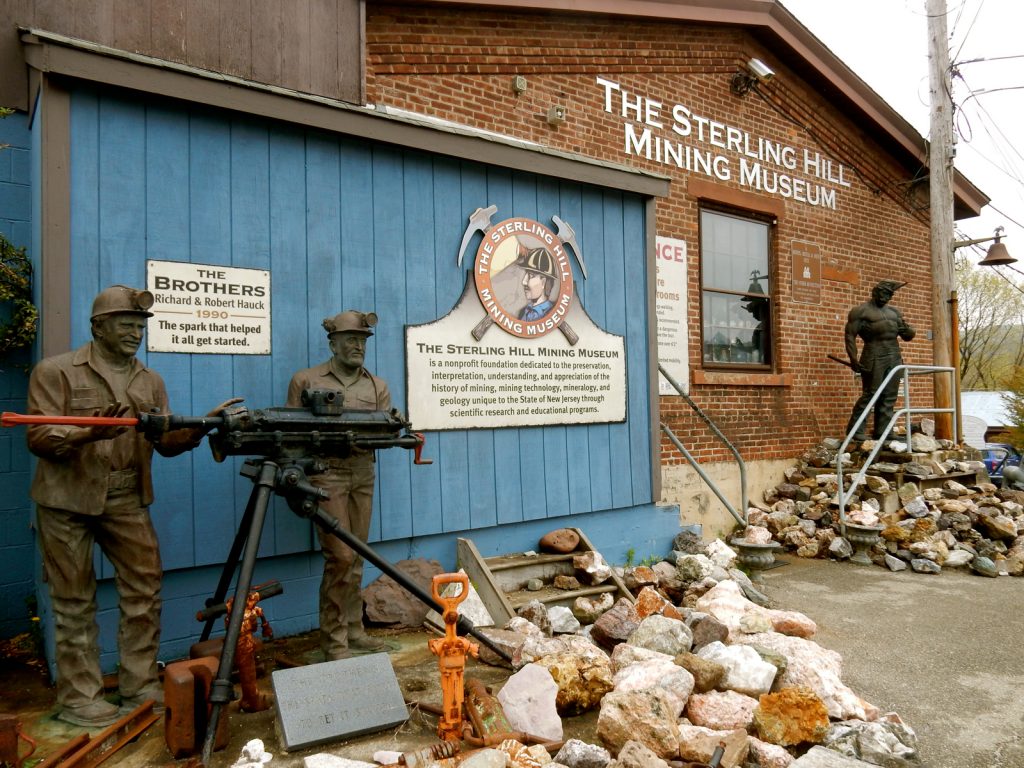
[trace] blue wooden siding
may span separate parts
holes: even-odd
[[[292,372],[328,358],[322,318],[351,307],[377,311],[381,319],[368,350],[366,366],[389,382],[396,407],[406,409],[404,325],[428,322],[447,313],[461,295],[468,266],[455,261],[469,211],[491,203],[499,205],[497,220],[521,215],[548,223],[555,213],[575,226],[586,258],[589,280],[576,271],[579,298],[598,325],[627,338],[628,420],[622,424],[445,432],[426,435],[431,466],[413,466],[408,451],[381,451],[371,538],[390,559],[426,556],[454,564],[454,534],[471,535],[493,553],[534,547],[537,531],[565,524],[602,526],[608,541],[625,551],[624,531],[650,539],[677,531],[675,514],[656,513],[652,500],[644,200],[636,196],[185,105],[83,87],[71,92],[71,209],[72,333],[74,346],[89,341],[89,305],[96,291],[114,282],[143,286],[147,258],[271,270],[272,355],[261,356],[140,353],[165,379],[174,411],[200,415],[227,397],[242,396],[251,408],[282,404]],[[216,465],[204,447],[188,455],[155,461],[156,493],[153,516],[161,541],[165,570],[164,656],[186,648],[196,629],[179,623],[198,605],[190,585],[209,591],[239,523],[252,484],[237,475],[241,458]],[[267,608],[274,621],[299,632],[315,620],[315,593],[321,567],[311,526],[276,501],[262,538],[257,580],[286,572],[302,594]],[[113,662],[113,613],[103,617],[107,666]],[[107,606],[116,602],[108,583],[100,592]],[[113,575],[108,563],[100,563],[102,576]]]
[[[6,638],[24,631],[29,627],[30,603],[34,590],[33,564],[34,548],[30,526],[31,508],[28,497],[30,478],[30,456],[25,446],[23,429],[0,429],[0,522],[0,638]],[[32,237],[32,167],[31,158],[32,138],[25,113],[15,113],[0,121],[0,144],[9,145],[0,150],[0,232],[16,247],[30,247]],[[24,412],[27,384],[26,369],[31,358],[27,349],[0,356],[0,410]],[[4,307],[0,305],[0,319],[7,320]]]

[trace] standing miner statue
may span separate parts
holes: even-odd
[[[348,310],[322,321],[328,337],[332,358],[316,366],[296,372],[290,383],[287,398],[287,407],[301,407],[303,390],[330,390],[342,393],[344,409],[390,411],[391,397],[386,383],[363,368],[367,342],[377,321],[377,314]],[[360,594],[363,560],[343,542],[318,526],[317,530],[325,560],[324,571],[320,587],[319,610],[321,646],[327,660],[348,658],[351,650],[378,651],[388,648],[387,644],[367,634],[362,623],[363,604]],[[342,527],[365,542],[369,534],[375,476],[375,459],[373,451],[353,448],[348,456],[327,458],[328,471],[309,477],[312,484],[328,492],[330,499],[321,503],[321,508],[339,522]]]
[[[845,347],[853,370],[861,375],[862,393],[855,404],[847,427],[848,434],[892,368],[903,364],[898,339],[909,341],[915,337],[915,331],[903,318],[899,310],[889,304],[894,292],[907,283],[882,280],[872,290],[872,299],[852,309],[845,327]],[[874,409],[873,438],[880,439],[892,416],[900,382],[900,376],[894,376],[876,402]],[[856,441],[866,440],[865,421],[853,436]],[[863,341],[863,349],[858,361],[856,342],[858,335]]]
[[[164,696],[157,677],[157,654],[159,645],[162,571],[158,544],[148,509],[153,500],[151,461],[154,448],[164,456],[173,456],[198,446],[204,431],[186,428],[163,434],[153,442],[128,427],[33,425],[27,431],[28,448],[39,458],[30,494],[37,505],[38,539],[55,618],[58,718],[79,726],[104,727],[118,720],[119,708],[105,699],[99,657],[95,574],[92,561],[94,541],[113,565],[120,609],[118,682],[122,714],[151,699],[160,707]],[[169,413],[167,393],[161,376],[134,357],[140,345],[154,299],[151,293],[116,284],[96,295],[91,312],[92,341],[79,349],[41,360],[33,370],[27,391],[30,414],[56,416],[136,416],[146,412]],[[210,412],[214,416],[226,403]]]

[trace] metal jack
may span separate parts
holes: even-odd
[[[456,633],[456,626],[459,618],[458,606],[468,595],[469,583],[467,574],[439,574],[432,578],[432,598],[443,606],[443,617],[445,624],[445,637],[429,640],[428,645],[432,653],[439,657],[443,700],[443,711],[438,724],[438,736],[445,741],[458,742],[462,739],[463,676],[466,654],[478,657],[479,646]],[[441,595],[441,587],[453,583],[462,585],[458,594],[448,597]]]

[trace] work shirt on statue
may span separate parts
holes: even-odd
[[[150,464],[154,448],[164,456],[173,456],[195,446],[190,436],[179,431],[166,433],[154,445],[140,433],[130,429],[113,439],[74,444],[70,439],[82,431],[81,427],[54,425],[32,425],[27,430],[28,448],[39,458],[31,490],[32,499],[43,506],[84,514],[99,515],[111,496],[133,496],[142,507],[152,504],[153,494]],[[116,402],[131,405],[126,416],[135,417],[142,413],[168,413],[168,401],[163,379],[134,357],[126,374],[115,376],[99,359],[91,342],[77,350],[41,360],[32,371],[28,391],[28,413],[35,415],[62,416],[90,416]]]
[[[355,381],[346,385],[340,371],[332,358],[322,364],[298,371],[292,378],[289,385],[286,406],[291,407],[302,407],[301,393],[305,390],[325,390],[341,392],[343,396],[343,409],[368,410],[391,411],[391,397],[385,381],[369,373],[365,368],[361,368]],[[348,464],[373,462],[373,451],[365,451],[342,460]],[[332,465],[337,461],[332,460],[328,463]]]

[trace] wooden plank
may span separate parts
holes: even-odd
[[[254,81],[271,84],[277,84],[281,81],[282,63],[282,4],[276,0],[251,0],[252,39],[252,55],[251,76]],[[289,6],[288,14],[292,13]]]
[[[592,503],[590,465],[589,427],[584,425],[568,426],[565,431],[567,462],[566,472],[567,494],[567,511],[572,514],[589,511]],[[598,259],[600,252],[590,253],[589,242],[582,227],[582,190],[580,185],[562,182],[559,187],[559,215],[577,231],[577,239],[581,246],[590,274],[603,267],[603,259]],[[586,296],[589,280],[585,279],[574,257],[573,268],[575,279],[576,299],[586,311],[588,307]]]
[[[310,70],[308,88],[310,92],[335,96],[339,90],[338,52],[339,36],[338,0],[311,0],[309,7],[309,23],[307,44],[310,50]]]
[[[220,63],[219,15],[218,4],[204,0],[186,0],[186,63],[196,67],[213,70],[218,70]]]
[[[652,442],[661,436],[651,434],[651,406],[649,376],[648,313],[645,309],[648,299],[648,282],[655,279],[654,274],[647,274],[645,213],[642,201],[632,196],[622,195],[624,259],[629,277],[623,282],[626,290],[625,306],[632,310],[626,313],[627,331],[626,359],[627,367],[627,412],[629,441],[631,493],[630,504],[643,504],[653,502],[651,485],[652,467]],[[651,306],[651,318],[655,314]]]
[[[524,489],[521,472],[520,447],[520,428],[494,429],[493,441],[496,463],[495,484],[497,524],[502,525],[520,522],[524,519]],[[492,168],[487,171],[487,187],[484,195],[475,199],[463,198],[463,219],[459,234],[464,229],[470,213],[478,207],[484,207],[490,204],[497,205],[498,209],[492,220],[494,224],[513,216],[513,192],[512,175],[510,171]],[[481,307],[481,318],[485,310]],[[475,253],[466,257],[474,257]]]
[[[627,330],[626,281],[633,279],[632,272],[638,265],[626,265],[625,260],[624,226],[621,194],[606,192],[604,198],[606,271],[607,279],[605,290],[607,309],[604,327],[607,331],[626,336]],[[630,452],[628,423],[608,425],[609,436],[614,459],[611,469],[612,493],[612,505],[616,508],[627,506],[632,502],[632,484],[630,475],[633,457]],[[627,337],[627,349],[635,341]],[[627,413],[627,419],[633,415]]]
[[[458,538],[456,542],[457,565],[464,570],[491,616],[496,626],[501,627],[516,614],[513,608],[493,577],[472,540],[465,538]]]
[[[251,15],[250,0],[219,0],[219,13],[218,17],[220,60],[221,71],[247,79],[251,78],[252,63],[251,28],[252,19]]]
[[[122,0],[98,0],[90,3],[72,3],[69,15],[66,7],[58,27],[40,24],[40,28],[60,32],[108,46],[115,45],[116,36],[115,29],[115,7]]]
[[[186,62],[187,22],[188,5],[180,0],[150,0],[150,33],[154,55],[178,62]]]
[[[151,32],[151,0],[113,0],[112,4],[113,16],[113,47],[130,52],[149,53],[153,50]]]
[[[167,261],[182,261],[188,259],[189,207],[188,164],[181,161],[189,152],[188,113],[162,105],[148,107],[145,120],[145,180],[146,258]],[[168,570],[193,566],[194,560],[195,523],[191,515],[180,515],[178,510],[193,509],[193,454],[189,453],[170,459],[154,457],[154,492],[153,521],[160,541],[163,566]],[[164,379],[172,411],[186,414],[205,413],[206,409],[197,411],[193,397],[199,393],[193,388],[192,356],[187,354],[154,353],[149,355],[151,364]],[[150,319],[149,334],[153,332],[154,319]]]
[[[308,91],[310,80],[311,50],[307,43],[309,26],[311,22],[310,13],[310,4],[312,0],[291,0],[288,5],[288,13],[281,16],[281,38],[280,42],[281,62],[280,85],[300,91]]]
[[[270,247],[272,335],[272,360],[270,402],[278,406],[285,403],[288,385],[294,372],[308,366],[307,339],[311,331],[321,331],[319,325],[311,329],[305,313],[296,308],[305,301],[307,281],[306,252],[306,176],[295,171],[306,166],[305,135],[300,131],[276,128],[269,137]],[[299,519],[285,504],[277,503],[274,507],[271,524],[273,528],[276,555],[305,551],[311,548],[314,535],[310,522]]]
[[[222,117],[195,110],[189,118],[189,211],[190,231],[189,260],[193,263],[230,265],[230,191],[231,150],[230,143],[230,126]],[[192,511],[196,532],[195,551],[196,565],[222,564],[235,533],[251,489],[240,484],[237,473],[240,462],[234,458],[218,465],[204,455],[201,461],[197,453],[194,468],[194,496],[197,502]],[[215,390],[229,396],[236,392],[230,355],[204,355],[202,362],[193,373],[192,387],[197,391]]]
[[[363,304],[345,304],[358,307],[372,302],[369,308],[378,313],[380,321],[371,340],[373,363],[370,369],[389,383],[393,405],[405,409],[404,323],[406,319],[406,277],[403,265],[407,263],[407,249],[418,241],[407,242],[401,222],[406,219],[406,198],[417,194],[416,177],[406,178],[406,154],[396,149],[375,148],[372,155],[373,197],[373,286],[363,299]],[[410,485],[411,456],[404,449],[378,451],[377,458],[379,483],[383,494],[380,513],[371,523],[371,535],[374,540],[408,537],[413,530],[409,511],[412,500]],[[422,175],[418,178],[429,188],[429,178]]]
[[[605,244],[605,224],[603,198],[600,192],[592,189],[584,189],[581,196],[580,228],[587,233],[587,260],[595,265],[587,270],[589,274],[586,291],[586,310],[597,325],[604,327],[607,320],[607,256]],[[612,496],[611,489],[613,466],[613,455],[608,424],[586,426],[589,463],[590,504],[584,511],[612,508]]]
[[[566,426],[550,426],[543,429],[543,448],[545,467],[545,495],[547,502],[547,517],[553,517],[568,514],[570,508],[569,503],[568,469],[569,459],[567,447]],[[559,186],[556,180],[545,178],[538,178],[537,217],[539,222],[555,229],[551,216],[562,213],[559,203]],[[552,335],[560,335],[561,331],[553,331]]]
[[[72,344],[77,347],[90,339],[89,318],[91,298],[102,289],[99,280],[99,209],[98,180],[100,176],[99,96],[93,89],[77,89],[72,92],[70,121],[71,149],[70,196],[71,257],[75,289],[72,294],[73,305],[71,311]]]
[[[271,266],[269,223],[270,219],[269,138],[268,127],[261,121],[231,121],[230,221],[230,265],[239,268],[269,270]],[[232,394],[246,399],[251,407],[264,407],[277,401],[273,388],[273,367],[270,355],[228,355],[231,362]],[[276,528],[271,517],[267,522],[260,540],[259,557],[265,557],[276,553],[274,534]],[[251,481],[242,480],[242,486],[251,492]]]

